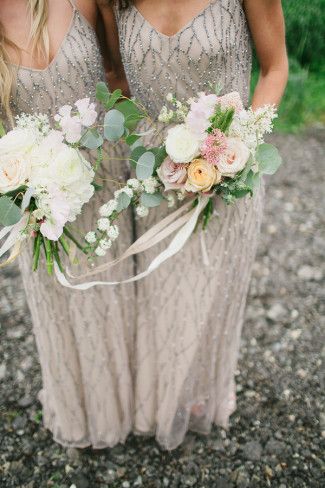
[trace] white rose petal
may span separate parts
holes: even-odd
[[[187,163],[191,161],[197,157],[200,153],[200,143],[187,128],[184,124],[180,124],[168,130],[166,141],[166,152],[175,163]]]

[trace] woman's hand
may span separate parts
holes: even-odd
[[[288,78],[288,61],[285,40],[285,26],[282,8],[281,0],[244,0],[244,6],[249,25],[255,46],[260,66],[260,76],[255,90],[253,95],[252,104],[253,110],[265,104],[279,104],[285,89]]]

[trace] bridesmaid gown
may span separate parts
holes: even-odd
[[[172,450],[182,442],[188,430],[209,434],[213,423],[228,428],[229,417],[236,407],[234,374],[236,369],[244,309],[263,211],[264,185],[264,181],[253,198],[243,198],[232,206],[226,206],[220,198],[216,199],[215,214],[205,235],[210,266],[203,265],[199,235],[194,235],[181,252],[144,280],[114,287],[98,287],[82,292],[63,289],[41,269],[31,274],[30,250],[20,257],[20,265],[41,365],[43,386],[39,395],[43,408],[44,424],[53,434],[55,440],[64,446],[104,448],[125,442],[129,433],[155,436],[161,447]],[[167,92],[172,91],[179,97],[188,98],[209,87],[209,82],[222,82],[224,92],[238,90],[247,104],[251,64],[251,43],[245,16],[240,0],[215,0],[174,36],[168,37],[156,31],[133,6],[116,12],[121,51],[131,91],[148,109],[153,117],[157,116]],[[103,78],[101,59],[94,30],[73,5],[73,17],[70,28],[57,55],[46,70],[19,68],[17,88],[11,104],[15,113],[45,112],[53,115],[60,106],[86,96],[94,97],[95,83]],[[120,224],[120,236],[109,257],[119,254],[139,235],[168,212],[163,206],[149,212],[149,217],[140,220],[128,211]],[[115,270],[99,275],[98,279],[111,280],[126,278],[144,269],[148,263],[167,243],[162,243],[153,250],[124,263]],[[112,181],[106,181],[105,190],[98,193],[76,224],[78,229],[86,231],[94,227],[97,209],[116,188]],[[125,180],[129,175],[128,163],[116,159],[104,164],[101,175],[108,180]],[[125,149],[110,149],[110,156],[121,158]]]

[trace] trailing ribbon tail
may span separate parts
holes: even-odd
[[[11,248],[11,252],[9,258],[2,263],[0,263],[0,268],[2,268],[14,261],[19,254],[20,250],[21,244],[19,237],[21,231],[25,226],[27,222],[28,218],[28,214],[25,214],[18,223],[13,225],[4,227],[0,232],[0,240],[7,236],[8,236],[5,241],[0,248],[0,258]]]
[[[77,290],[85,290],[98,285],[111,286],[124,283],[129,283],[137,281],[147,276],[156,269],[164,262],[181,250],[195,229],[199,217],[210,197],[201,196],[196,207],[184,215],[175,220],[184,208],[188,208],[189,203],[174,212],[162,221],[150,229],[133,244],[128,249],[121,257],[109,263],[104,264],[95,269],[82,277],[92,275],[110,268],[130,256],[144,251],[161,241],[180,227],[180,228],[166,249],[156,256],[145,271],[125,280],[112,282],[104,281],[97,281],[87,282],[75,285],[71,284],[61,271],[56,263],[54,265],[55,273],[60,285]]]

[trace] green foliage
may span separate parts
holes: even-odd
[[[99,148],[103,143],[103,138],[96,128],[90,128],[92,129],[87,129],[85,133],[83,135],[80,141],[80,144],[84,147],[89,149],[92,150]]]
[[[258,168],[260,173],[264,174],[273,175],[278,169],[282,163],[282,159],[276,147],[270,144],[265,143],[258,146],[256,153],[256,159],[258,162]]]
[[[119,212],[120,212],[125,209],[129,206],[131,202],[131,198],[124,192],[123,192],[119,194],[117,201],[117,206],[116,211]]]
[[[233,119],[234,113],[234,109],[229,109],[225,111],[221,109],[220,105],[217,105],[217,107],[215,113],[210,119],[212,127],[212,128],[216,129],[220,129],[222,132],[226,133]]]
[[[117,141],[123,136],[125,129],[125,118],[123,114],[119,111],[115,109],[112,109],[105,114],[104,123],[104,135],[107,140],[113,142]]]
[[[325,54],[325,0],[314,0],[307,2],[304,0],[284,0],[282,1],[286,25],[286,36],[289,55],[297,60],[302,66],[306,66],[316,71],[320,71],[320,65],[324,66]]]
[[[160,192],[157,192],[153,194],[150,194],[145,192],[141,194],[140,200],[142,205],[149,208],[159,206],[162,201],[164,198]]]
[[[21,220],[22,216],[20,208],[16,205],[12,199],[6,196],[2,196],[0,199],[0,224],[4,226],[8,226],[13,225]]]
[[[140,156],[137,162],[136,169],[136,174],[137,178],[142,179],[146,179],[152,176],[154,170],[155,160],[155,156],[152,152],[148,151],[147,151]]]

